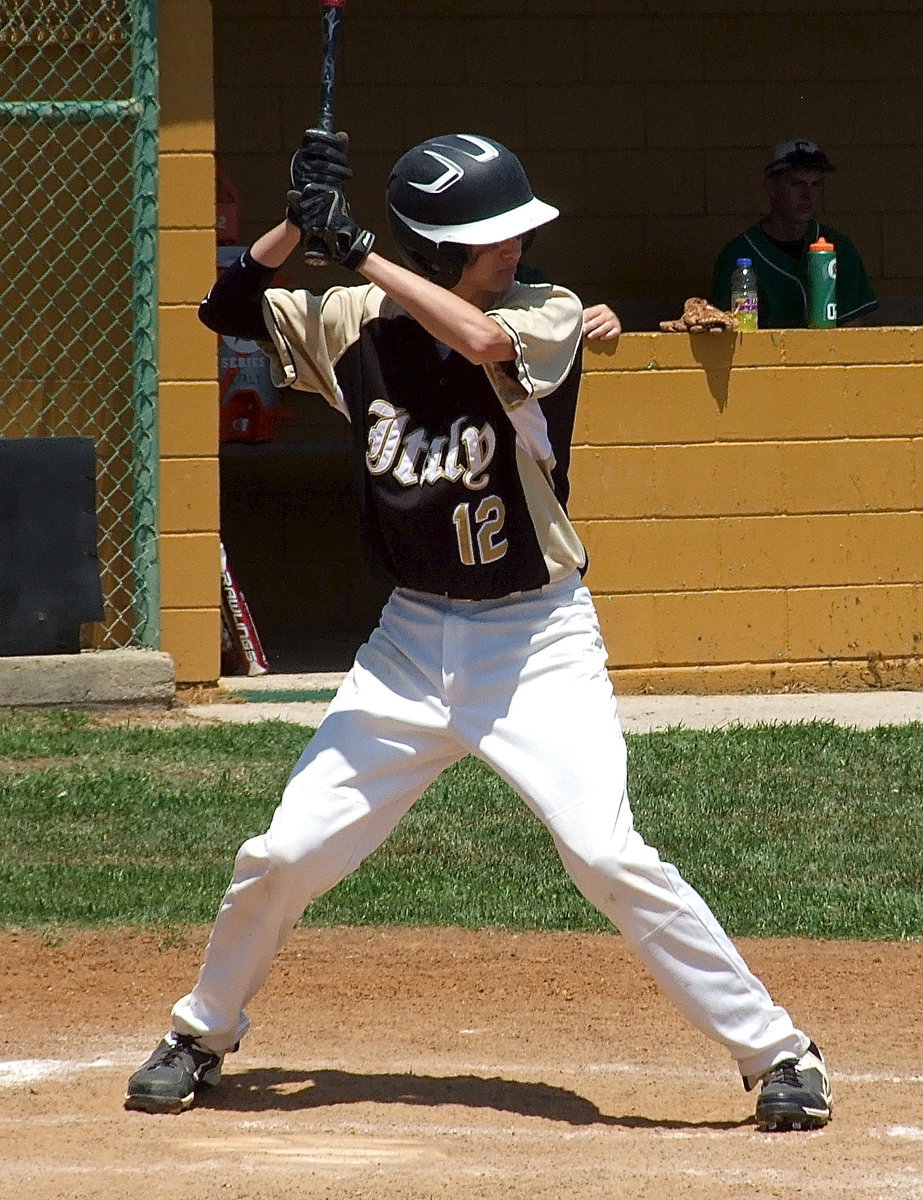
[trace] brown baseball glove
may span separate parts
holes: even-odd
[[[677,320],[660,322],[660,330],[667,332],[692,333],[709,332],[714,333],[738,329],[738,319],[734,314],[721,310],[699,297],[691,297],[685,301],[682,317]]]

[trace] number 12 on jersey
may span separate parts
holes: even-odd
[[[508,548],[508,541],[501,534],[505,519],[505,506],[498,496],[488,496],[481,499],[472,513],[472,501],[457,505],[452,515],[461,562],[467,566],[491,563],[504,557]]]

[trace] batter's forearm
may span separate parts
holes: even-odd
[[[477,365],[513,360],[516,352],[512,339],[497,323],[469,301],[372,251],[358,269],[358,273],[379,286],[434,337]]]
[[[256,262],[276,270],[282,266],[294,250],[299,246],[301,239],[301,232],[291,221],[284,220],[257,239],[251,248],[251,255]]]

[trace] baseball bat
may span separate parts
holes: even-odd
[[[333,112],[337,65],[346,0],[320,0],[321,14],[321,63],[319,107],[315,129],[331,134],[334,130]],[[326,265],[327,261],[322,248],[313,246],[309,238],[303,252],[305,261],[312,265]]]
[[[222,639],[231,655],[243,668],[246,676],[257,676],[268,673],[268,665],[258,633],[245,597],[228,563],[224,545],[220,542],[221,586],[221,611]]]

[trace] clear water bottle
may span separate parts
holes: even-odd
[[[758,327],[758,304],[757,277],[750,258],[738,258],[735,269],[731,276],[731,310],[738,318],[738,327],[740,331],[755,331]]]

